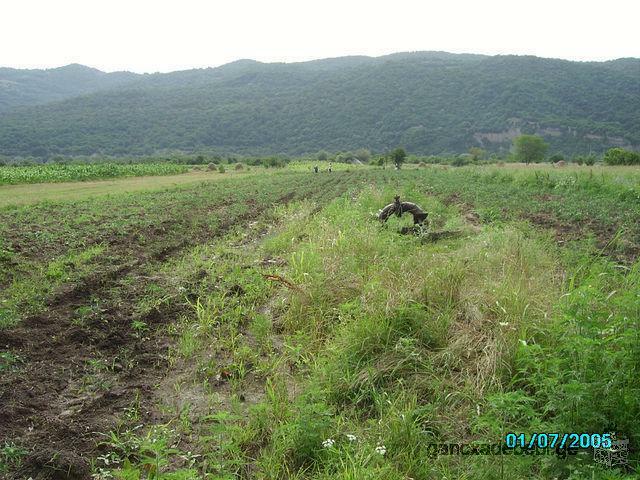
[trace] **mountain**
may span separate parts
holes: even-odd
[[[137,77],[135,73],[123,72],[106,73],[99,70],[76,64],[72,64],[67,66],[53,69],[41,70],[22,70],[7,68],[0,68],[0,114],[8,112],[17,107],[43,104],[97,91],[121,85],[128,82]]]
[[[459,55],[442,52],[415,52],[376,57],[347,57],[286,64],[241,60],[219,67],[161,74],[119,74],[97,92],[78,91],[76,96],[61,101],[15,109],[0,115],[0,154],[45,156],[59,154],[146,154],[166,150],[202,151],[209,150],[259,154],[349,150],[363,146],[380,152],[402,144],[410,153],[429,154],[463,152],[475,145],[494,151],[507,151],[513,137],[522,133],[536,133],[545,137],[554,150],[568,154],[602,150],[613,145],[640,149],[640,59],[622,59],[605,62],[575,62],[526,56]]]

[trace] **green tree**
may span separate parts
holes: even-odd
[[[364,163],[368,163],[370,161],[371,157],[371,153],[368,149],[360,148],[361,149],[357,149],[354,153],[354,157],[358,160]]]
[[[548,148],[548,144],[540,137],[535,135],[520,135],[514,139],[513,143],[514,147],[516,160],[528,164],[532,162],[539,162],[543,160]]]
[[[626,150],[622,148],[610,148],[604,155],[603,159],[605,164],[610,165],[635,165],[640,164],[640,154],[637,152]]]
[[[325,161],[328,159],[329,155],[325,150],[322,150],[318,152],[316,156],[318,161]]]
[[[475,162],[484,159],[486,156],[486,152],[484,149],[477,147],[472,147],[469,149],[469,153],[471,156],[473,161]]]
[[[390,153],[390,157],[393,162],[400,168],[405,161],[407,156],[406,152],[402,147],[398,147]]]

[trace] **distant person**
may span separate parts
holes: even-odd
[[[315,165],[314,168],[314,173],[318,173],[319,169],[317,165]]]
[[[328,168],[328,172],[332,172],[332,164],[330,163]]]

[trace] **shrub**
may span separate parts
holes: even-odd
[[[460,155],[456,157],[455,157],[451,163],[452,166],[456,166],[457,167],[467,165],[469,162],[469,158],[465,155]]]
[[[223,165],[221,163],[218,168],[218,172],[221,173],[225,173],[226,170],[225,169]]]
[[[214,163],[209,163],[208,166],[208,170],[212,171],[216,169],[216,164]]]
[[[236,171],[243,170],[244,168],[243,164],[241,163],[237,163],[234,168]]]
[[[635,165],[640,164],[640,154],[637,152],[626,150],[622,148],[612,148],[607,151],[604,155],[604,163],[608,165]]]
[[[268,168],[274,167],[280,168],[285,166],[285,162],[283,160],[276,157],[270,157],[269,158],[265,158],[262,162],[264,166]]]

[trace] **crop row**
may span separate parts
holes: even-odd
[[[64,182],[83,181],[123,177],[180,174],[188,171],[188,166],[172,164],[91,164],[77,165],[48,164],[40,165],[13,167],[15,166],[0,167],[0,185],[37,183],[52,182]]]

